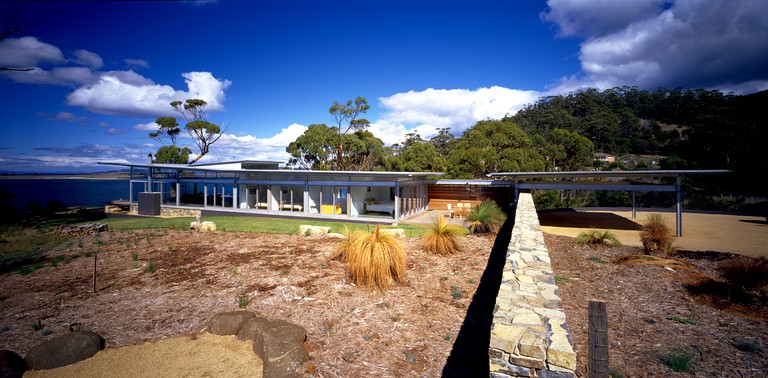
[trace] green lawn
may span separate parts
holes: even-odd
[[[332,232],[342,232],[347,228],[351,230],[372,230],[377,226],[364,224],[316,220],[298,219],[227,216],[209,216],[203,218],[203,221],[210,221],[215,223],[218,231],[251,232],[287,234],[297,234],[299,225],[309,225],[330,227]],[[167,228],[174,229],[188,229],[191,222],[196,220],[192,217],[170,218],[128,217],[126,218],[109,218],[99,221],[109,225],[110,229],[122,230],[135,229]],[[387,226],[382,228],[401,228],[405,230],[405,235],[409,237],[421,237],[428,231],[428,227],[417,225],[401,224],[395,227]]]

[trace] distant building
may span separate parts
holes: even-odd
[[[595,153],[595,160],[600,161],[604,163],[612,163],[616,161],[616,157],[612,155],[605,153],[599,152],[601,153]]]

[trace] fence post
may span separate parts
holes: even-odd
[[[605,378],[609,377],[608,331],[608,324],[606,307],[606,303],[602,301],[590,300],[588,308],[588,314],[589,370],[589,378]]]

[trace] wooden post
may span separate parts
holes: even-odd
[[[589,378],[605,378],[609,377],[609,358],[608,349],[609,345],[608,338],[608,323],[607,318],[606,303],[602,301],[590,300],[588,308],[588,318],[589,366]]]
[[[93,293],[96,293],[97,291],[97,276],[96,272],[97,262],[97,255],[98,254],[94,253],[94,257],[93,274]]]

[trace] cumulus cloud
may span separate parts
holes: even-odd
[[[245,135],[225,134],[219,139],[211,153],[201,160],[213,162],[220,160],[222,161],[247,159],[252,160],[266,160],[287,162],[291,155],[284,151],[287,146],[306,131],[308,127],[294,123],[285,128],[273,136],[265,138],[259,138],[252,135]]]
[[[9,67],[34,67],[41,64],[61,64],[67,61],[60,49],[52,45],[40,41],[34,37],[24,37],[22,38],[11,38],[0,40],[0,66]]]
[[[132,127],[135,130],[153,132],[158,130],[159,129],[159,125],[153,121],[152,122],[144,123],[137,124]]]
[[[156,84],[138,75],[133,76],[134,81],[123,81],[121,76],[112,74],[105,74],[100,77],[97,83],[78,88],[67,96],[67,104],[73,106],[80,106],[96,113],[116,115],[143,116],[174,115],[169,103],[176,100],[183,101],[190,98],[199,98],[208,102],[206,109],[210,111],[220,111],[224,109],[225,94],[224,90],[231,85],[230,81],[215,78],[210,72],[189,72],[182,74],[188,87],[188,91],[175,90],[171,86]]]
[[[675,87],[721,89],[726,88],[733,89],[735,93],[748,93],[768,89],[768,80],[765,69],[768,63],[768,24],[764,16],[768,11],[768,2],[741,0],[722,2],[704,2],[691,0],[665,1],[635,1],[599,3],[574,0],[549,0],[549,8],[541,17],[559,26],[561,35],[580,35],[588,37],[581,45],[580,56],[582,72],[573,76],[562,78],[555,91],[564,92],[589,87],[604,88],[623,85],[635,85],[642,88]]]
[[[98,54],[82,49],[75,51],[73,61],[78,64],[90,67],[96,69],[103,67],[104,63],[102,59]]]
[[[383,115],[371,125],[371,132],[388,144],[399,143],[407,132],[416,132],[426,139],[436,134],[438,128],[450,128],[453,134],[458,135],[481,120],[492,119],[499,119],[505,116],[514,114],[525,105],[533,102],[543,95],[542,92],[511,89],[495,86],[488,88],[480,88],[475,90],[459,89],[427,89],[419,92],[411,91],[381,98],[379,102],[385,109]]]

